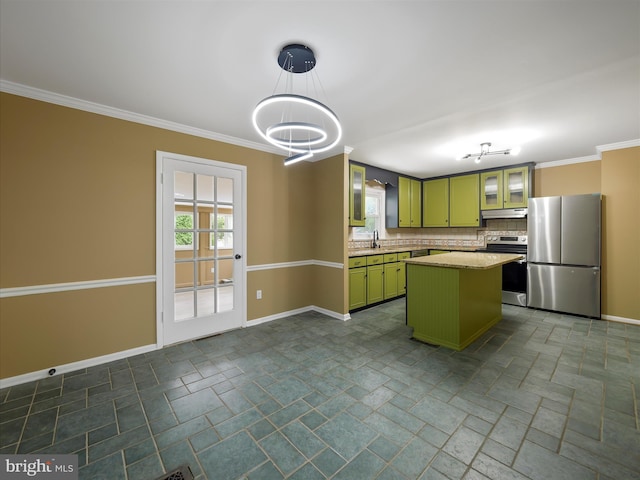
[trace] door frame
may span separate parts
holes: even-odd
[[[163,272],[164,265],[163,260],[163,253],[164,249],[163,238],[164,227],[163,222],[163,160],[168,159],[188,163],[220,167],[239,171],[241,175],[241,201],[240,209],[242,217],[243,236],[241,240],[242,256],[240,260],[242,267],[242,273],[239,278],[243,286],[240,301],[241,329],[247,326],[247,277],[246,273],[247,267],[246,263],[247,241],[247,194],[246,181],[247,166],[234,164],[204,158],[156,150],[156,157],[156,344],[158,349],[165,346],[164,340],[163,307],[163,297],[165,276]],[[169,226],[172,230],[174,225]]]

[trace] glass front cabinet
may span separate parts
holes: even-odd
[[[520,168],[505,169],[503,172],[504,198],[504,208],[520,208],[527,207],[529,194],[528,187],[529,183],[528,178],[528,167],[518,167]]]
[[[349,225],[351,226],[365,226],[365,167],[357,165],[350,164],[350,186]]]
[[[480,173],[481,187],[481,210],[486,210],[508,208],[522,208],[527,207],[528,203],[529,189],[529,167],[520,167],[486,172]]]

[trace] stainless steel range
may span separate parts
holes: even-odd
[[[511,253],[524,255],[524,259],[503,265],[502,278],[502,302],[514,305],[523,306],[527,305],[527,240],[528,236],[499,236],[489,235],[486,240],[486,252],[499,253]]]

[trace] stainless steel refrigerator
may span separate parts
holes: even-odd
[[[601,314],[600,294],[601,288],[601,194],[595,193],[583,195],[530,198],[527,224],[528,228],[527,277],[527,306],[599,318]]]

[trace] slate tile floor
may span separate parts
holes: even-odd
[[[404,299],[354,314],[351,321],[341,322],[316,313],[307,313],[0,391],[1,453],[78,453],[81,479],[154,479],[184,463],[189,465],[197,479],[472,479],[640,479],[640,327],[505,306],[503,320],[462,353],[426,345],[410,339],[410,330],[404,324]]]

